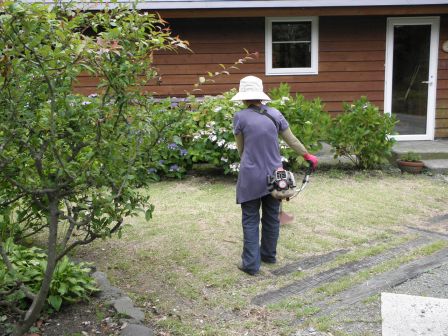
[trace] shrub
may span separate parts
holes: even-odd
[[[306,99],[298,93],[293,97],[290,93],[290,88],[288,84],[280,84],[279,88],[275,88],[270,91],[270,96],[272,100],[269,105],[279,110],[285,117],[289,123],[291,130],[310,152],[314,153],[322,148],[321,141],[326,140],[327,136],[328,128],[331,122],[331,119],[328,113],[324,111],[324,106],[318,98],[311,101]],[[301,157],[297,157],[296,153],[282,143],[282,154],[289,163],[292,168],[297,168],[303,161]]]
[[[239,155],[236,146],[232,123],[234,114],[243,107],[241,104],[230,100],[236,92],[233,90],[216,97],[207,97],[201,102],[194,103],[195,107],[192,113],[193,127],[187,131],[191,136],[188,149],[192,162],[201,163],[209,163],[219,168],[223,169],[225,174],[235,174],[238,170]]]
[[[391,155],[391,150],[395,140],[389,137],[393,133],[396,122],[395,117],[380,113],[379,109],[368,101],[366,97],[362,97],[351,104],[344,103],[343,107],[344,113],[335,118],[332,123],[329,133],[329,141],[335,150],[335,158],[343,156],[348,158],[354,163],[357,168],[369,169],[385,161],[385,159]]]
[[[35,247],[27,248],[13,243],[12,239],[8,239],[4,245],[5,252],[8,253],[10,261],[14,268],[15,274],[11,274],[7,269],[4,263],[0,260],[0,292],[6,293],[16,286],[17,281],[21,282],[29,288],[33,293],[37,293],[43,280],[46,264],[47,255]],[[47,306],[55,310],[59,310],[62,304],[76,302],[88,298],[89,295],[97,290],[94,279],[89,276],[90,269],[87,263],[74,264],[66,256],[60,260],[55,269],[47,300]],[[7,301],[19,303],[21,309],[28,309],[30,302],[26,297],[24,293],[20,291],[14,291],[5,297]]]
[[[143,132],[141,148],[144,163],[144,168],[139,171],[140,180],[158,180],[162,177],[167,177],[182,178],[191,166],[191,159],[187,149],[185,147],[189,137],[187,135],[191,126],[191,112],[189,109],[189,105],[184,102],[176,103],[172,103],[171,99],[156,100],[152,98],[148,98],[140,107],[146,111],[146,123]]]

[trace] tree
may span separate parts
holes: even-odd
[[[0,252],[4,263],[13,275],[14,270],[2,245],[7,237],[23,238],[41,232],[47,236],[47,265],[44,279],[38,293],[33,293],[18,281],[16,287],[10,290],[23,291],[32,302],[27,311],[20,311],[21,319],[14,332],[14,336],[24,334],[38,317],[44,306],[54,269],[58,261],[75,247],[120,232],[124,217],[133,215],[145,207],[147,219],[151,217],[153,206],[148,203],[148,197],[135,187],[141,184],[136,172],[142,169],[141,143],[147,135],[148,110],[138,108],[147,97],[138,88],[156,75],[152,62],[153,51],[186,47],[185,42],[171,35],[163,20],[157,16],[124,8],[107,9],[99,13],[80,12],[67,7],[6,2],[1,5],[0,25]],[[97,93],[88,97],[74,92],[75,82],[84,72],[98,77]],[[0,300],[0,304],[13,306],[13,303]]]

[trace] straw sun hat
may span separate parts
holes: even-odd
[[[263,84],[261,79],[257,77],[253,76],[248,76],[241,79],[239,86],[239,91],[236,95],[231,98],[232,101],[240,101],[255,100],[268,101],[272,100],[263,91]]]

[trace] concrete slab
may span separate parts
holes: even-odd
[[[432,141],[401,141],[394,144],[392,152],[397,156],[404,154],[410,151],[421,154],[422,158],[427,159],[448,159],[448,140],[436,140]]]
[[[423,160],[425,167],[432,171],[432,172],[444,174],[444,173],[448,173],[448,159],[435,159],[433,160]]]
[[[448,336],[448,299],[444,299],[391,293],[381,293],[381,300],[382,330],[382,336]]]

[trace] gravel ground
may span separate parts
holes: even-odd
[[[373,335],[381,335],[381,314],[380,297],[368,303],[360,302],[342,311],[338,312],[338,316],[335,320],[339,326],[336,329],[343,331],[349,335]],[[448,299],[448,262],[438,268],[434,269],[406,282],[387,291],[391,293],[414,295],[427,297],[444,298]],[[439,335],[431,335],[434,336],[441,336]]]

